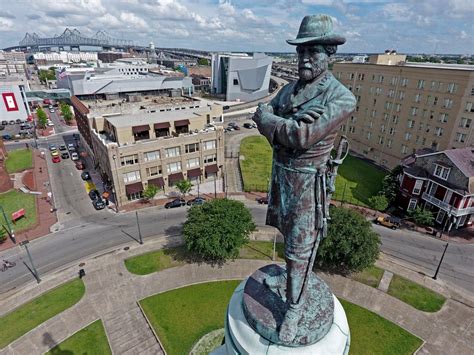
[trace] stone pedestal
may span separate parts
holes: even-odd
[[[225,325],[225,344],[212,353],[213,355],[266,354],[270,355],[289,354],[338,355],[347,355],[349,351],[350,339],[350,332],[344,308],[333,294],[334,307],[333,322],[329,330],[325,336],[317,342],[309,346],[292,347],[277,345],[260,336],[250,325],[245,316],[243,306],[244,290],[247,280],[244,280],[237,288],[234,293],[228,306]]]

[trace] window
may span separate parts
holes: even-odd
[[[440,122],[444,123],[448,122],[448,114],[444,113],[441,113],[439,119]]]
[[[384,137],[382,136],[377,137],[379,138],[378,141],[379,144],[383,144],[384,142]]]
[[[131,165],[138,164],[138,154],[133,154],[135,155],[123,156],[125,157],[120,157],[121,166]]]
[[[415,123],[415,121],[411,119],[409,119],[408,122],[408,128],[413,128]]]
[[[448,98],[446,98],[444,99],[444,103],[443,107],[445,108],[449,108],[448,109],[452,108],[453,104],[453,100]]]
[[[447,85],[447,92],[450,93],[455,93],[457,90],[457,84],[455,83],[451,83]]]
[[[376,116],[376,110],[372,110],[371,113],[371,117],[375,118]]]
[[[435,81],[432,81],[431,84],[431,90],[436,91],[438,89],[439,85],[439,83]]]
[[[459,127],[465,128],[469,128],[471,126],[472,120],[473,119],[467,118],[463,118],[465,117],[461,118],[460,122]]]
[[[419,80],[418,81],[417,88],[419,89],[423,89],[425,84],[425,81],[421,79]]]
[[[175,162],[167,164],[167,172],[169,173],[173,173],[178,172],[182,170],[181,166],[181,162]]]
[[[355,116],[351,116],[351,123],[353,123],[357,121],[357,118]]]
[[[192,153],[198,151],[199,151],[199,143],[194,143],[190,144],[186,144],[185,147],[185,153]]]
[[[212,163],[217,161],[217,154],[213,154],[205,156],[204,157],[204,161],[205,165],[207,163]]]
[[[464,143],[466,138],[466,134],[465,134],[458,132],[456,134],[456,142]]]
[[[363,73],[359,73],[358,76],[358,80],[359,80],[363,81],[365,77],[365,74]]]
[[[173,147],[171,148],[167,148],[165,149],[166,155],[167,158],[171,157],[175,157],[180,156],[180,147]]]
[[[394,89],[390,89],[388,93],[388,97],[393,98],[395,95],[395,91]]]
[[[388,139],[387,142],[387,147],[389,147],[389,149],[392,145],[392,139]]]
[[[233,79],[233,85],[239,85],[239,83],[238,79]]]
[[[468,112],[472,112],[470,113],[474,112],[474,103],[472,102],[466,102],[465,111]]]
[[[147,177],[151,177],[153,176],[160,175],[162,174],[162,170],[161,166],[154,166],[156,167],[152,167],[146,168],[146,171]]]
[[[345,132],[346,130],[346,126],[345,125],[341,125],[340,128],[341,131]]]
[[[405,92],[403,91],[399,91],[398,94],[398,98],[399,100],[403,100],[405,97]]]
[[[367,132],[366,139],[369,140],[371,139],[371,132]]]
[[[416,207],[417,203],[417,199],[415,197],[414,199],[410,199],[407,209],[407,210],[411,211],[409,210],[414,210]]]
[[[146,162],[150,161],[159,160],[160,158],[160,151],[158,150],[154,151],[146,152],[144,154],[144,161]]]
[[[421,102],[422,95],[419,93],[418,92],[415,96],[414,101],[417,103]]]
[[[434,176],[438,177],[444,180],[447,180],[448,176],[449,176],[450,168],[444,167],[440,165],[435,164]]]
[[[383,83],[384,79],[384,76],[383,75],[379,75],[378,78],[378,83]]]
[[[412,134],[410,132],[406,132],[408,133],[405,133],[404,139],[407,141],[409,141],[411,138]]]
[[[413,189],[412,193],[415,195],[419,195],[420,194],[423,183],[423,180],[416,180],[416,182]]]
[[[200,163],[200,162],[199,158],[191,158],[193,159],[188,159],[187,162],[187,168],[190,168],[199,167]]]
[[[402,78],[401,81],[401,86],[406,87],[408,84],[408,79],[406,78]]]
[[[397,124],[399,120],[399,117],[397,115],[393,115],[392,118],[392,123]]]
[[[416,116],[417,114],[418,108],[416,107],[412,107],[411,110],[411,114],[412,116]]]
[[[351,133],[355,133],[355,127],[353,126],[349,126],[349,132]]]
[[[385,130],[385,126],[386,125],[382,124],[380,130],[382,134]]]
[[[216,148],[216,140],[209,140],[211,141],[207,141],[203,142],[203,150],[217,149]]]
[[[361,88],[361,85],[357,85],[355,88],[356,93],[357,92],[360,92]]]
[[[395,106],[395,110],[396,112],[400,112],[401,108],[401,104],[397,103]]]
[[[386,113],[384,115],[384,120],[387,121],[389,117],[389,115],[390,114]]]
[[[398,77],[395,76],[391,78],[391,83],[389,83],[393,86],[395,86],[398,82]]]
[[[378,87],[376,89],[376,95],[381,95],[383,91],[382,88]]]
[[[386,101],[385,105],[385,109],[388,110],[390,110],[392,107],[392,103],[388,101]]]
[[[406,145],[402,145],[401,150],[402,154],[406,154],[408,151],[408,147]]]
[[[133,182],[139,180],[140,180],[140,171],[131,171],[133,172],[124,173],[122,174],[124,183]]]
[[[436,127],[435,131],[435,135],[438,136],[442,136],[443,134],[443,128],[437,127]]]
[[[389,134],[392,135],[393,135],[395,131],[393,127],[391,127],[389,131]]]

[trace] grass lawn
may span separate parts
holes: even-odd
[[[128,271],[134,274],[141,275],[145,275],[172,267],[184,265],[186,262],[186,250],[185,246],[178,246],[180,247],[159,250],[132,257],[125,260],[125,265]]]
[[[177,354],[187,354],[195,343],[204,335],[214,330],[224,327],[225,310],[232,294],[241,281],[225,281],[221,282],[212,282],[185,287],[149,297],[140,302],[147,316],[158,335],[168,355]]]
[[[390,355],[395,354],[400,355],[407,354],[412,354],[422,345],[422,340],[393,323],[368,310],[344,300],[340,300],[346,312],[349,324],[351,335],[350,355],[378,355],[383,354]]]
[[[5,162],[5,166],[8,173],[13,173],[21,171],[32,167],[32,151],[25,149],[20,149],[16,150],[8,151],[8,157]]]
[[[35,195],[30,194],[26,194],[12,189],[6,193],[0,194],[0,206],[2,206],[9,221],[11,226],[15,233],[26,229],[30,227],[36,223],[37,219],[36,206],[35,199]],[[18,219],[14,225],[11,221],[11,214],[21,208],[25,208],[25,217]],[[0,225],[4,225],[5,223],[3,215],[0,214]]]
[[[441,309],[446,300],[445,297],[435,292],[409,280],[397,275],[394,275],[389,286],[388,292],[391,296],[395,297],[419,310],[427,312],[436,312]]]
[[[352,274],[350,278],[354,280],[365,284],[372,287],[377,288],[383,275],[384,271],[384,270],[375,266],[372,266],[367,268],[360,272]]]
[[[272,260],[273,254],[273,242],[268,241],[250,241],[240,249],[239,254],[239,259],[265,259]],[[284,261],[284,243],[276,243],[276,261]]]
[[[10,343],[47,320],[76,304],[81,299],[85,292],[85,287],[82,280],[77,279],[66,283],[41,295],[35,299],[17,308],[10,313],[0,317],[0,324],[4,325],[0,333],[0,350]]]
[[[369,198],[377,193],[381,188],[383,178],[386,174],[386,172],[365,161],[349,155],[339,169],[336,184],[336,192],[333,198],[341,201],[344,196],[344,201],[355,204],[367,206]],[[268,181],[271,175],[272,149],[264,136],[252,136],[243,139],[240,148],[240,153],[246,159],[240,160],[240,165],[245,191],[267,191]]]
[[[182,354],[189,353],[193,345],[204,335],[216,329],[223,328],[226,308],[231,296],[240,281],[223,281],[200,284],[174,290],[146,298],[140,302],[152,325],[157,332],[168,354]],[[351,330],[351,355],[390,354],[411,354],[422,344],[421,340],[396,325],[365,309],[345,301],[341,301],[346,312]]]
[[[241,141],[240,154],[246,159],[240,160],[240,165],[244,186],[244,191],[261,191],[266,192],[268,188],[268,183],[271,175],[272,159],[272,150],[266,138],[262,136],[251,136],[245,138]]]
[[[108,342],[103,325],[101,320],[97,320],[73,335],[46,353],[49,355],[65,355],[82,354],[93,355],[112,354]]]

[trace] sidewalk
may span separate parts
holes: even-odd
[[[113,354],[163,354],[159,341],[155,338],[137,305],[137,301],[152,295],[186,285],[208,281],[244,278],[268,262],[257,260],[238,260],[216,267],[205,264],[189,264],[144,276],[131,275],[125,268],[123,260],[129,257],[172,245],[171,239],[159,238],[148,242],[142,246],[130,243],[128,248],[116,249],[97,257],[84,260],[86,294],[80,302],[71,308],[47,321],[0,351],[0,354],[41,354],[53,347],[96,319],[102,318]],[[419,311],[379,290],[338,275],[321,274],[336,295],[370,310],[408,330],[425,341],[418,354],[472,354],[474,350],[474,309],[452,299],[448,299],[442,310],[436,313],[427,313]],[[31,283],[15,293],[0,301],[0,315],[50,289],[76,276],[79,268],[72,266],[55,274],[46,276],[44,282],[39,285]],[[389,259],[383,259],[387,269],[401,267],[392,264]],[[439,286],[445,294],[449,293],[440,282]]]

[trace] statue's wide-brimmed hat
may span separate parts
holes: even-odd
[[[333,23],[331,17],[327,15],[310,15],[304,17],[300,26],[297,38],[293,40],[287,40],[287,44],[294,45],[318,44],[327,45],[341,45],[345,43],[346,39],[342,36],[333,32]]]

